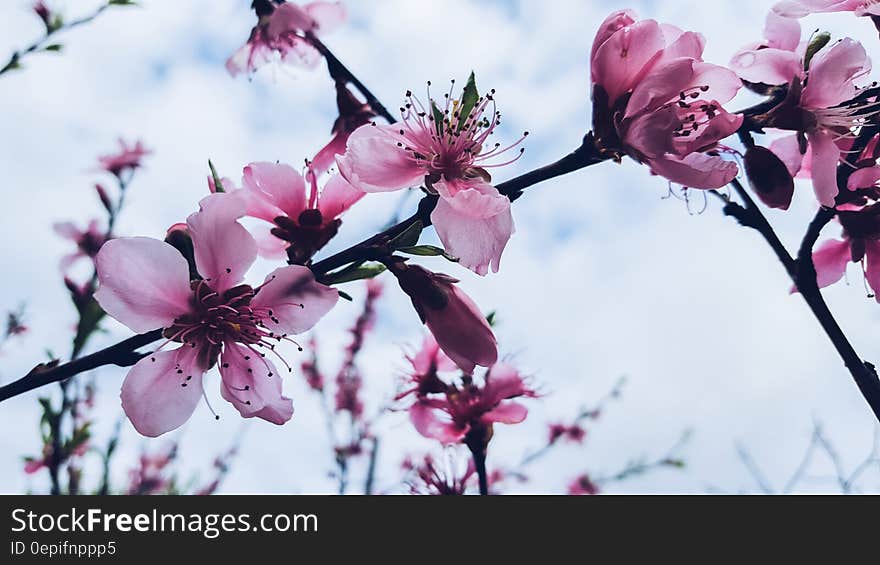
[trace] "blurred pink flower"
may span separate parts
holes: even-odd
[[[425,437],[432,438],[445,444],[461,442],[471,429],[490,430],[494,423],[514,424],[522,422],[528,416],[526,407],[512,399],[523,397],[536,397],[535,392],[528,388],[518,371],[507,363],[498,363],[487,371],[482,388],[469,380],[459,389],[451,384],[442,395],[428,395],[418,398],[409,410],[410,419],[417,431]],[[486,442],[491,436],[491,430],[485,437]]]
[[[719,188],[730,182],[737,174],[737,164],[721,158],[715,150],[719,141],[736,132],[743,118],[727,112],[721,105],[732,99],[741,87],[741,82],[731,70],[702,61],[705,40],[703,36],[651,20],[639,20],[631,10],[612,13],[599,28],[591,51],[591,74],[593,86],[594,132],[598,146],[618,158],[624,154],[649,166],[652,172],[684,186],[695,188]]]
[[[580,476],[570,483],[568,490],[568,495],[597,495],[600,491],[598,485],[595,484],[588,475],[585,474]]]
[[[265,162],[250,163],[244,170],[241,190],[235,192],[244,198],[247,215],[270,223],[274,226],[257,236],[261,255],[272,258],[279,258],[287,254],[298,263],[303,263],[309,259],[335,236],[342,222],[340,217],[364,196],[364,192],[354,187],[339,175],[332,175],[324,185],[323,189],[319,190],[315,173],[308,169],[305,178],[289,165]]]
[[[500,123],[500,113],[495,109],[494,90],[488,94],[478,97],[467,114],[461,114],[463,102],[447,95],[445,101],[438,104],[430,97],[426,106],[409,91],[400,123],[389,125],[365,124],[350,135],[345,153],[336,158],[340,173],[355,186],[367,192],[395,191],[423,184],[431,193],[439,195],[439,200],[431,215],[432,222],[447,251],[459,259],[461,265],[483,276],[490,270],[498,271],[502,253],[514,229],[509,200],[491,184],[491,177],[487,169],[506,165],[516,160],[524,149],[517,151],[517,157],[501,162],[492,162],[521,143],[524,137],[504,148],[500,143],[489,143],[489,138]]]
[[[118,177],[125,171],[131,171],[141,167],[143,158],[153,152],[145,147],[139,139],[133,146],[128,145],[123,139],[119,139],[120,152],[98,157],[100,168]]]
[[[271,352],[290,369],[274,348],[281,341],[293,341],[286,336],[308,330],[337,303],[338,292],[315,282],[312,272],[302,266],[289,266],[276,269],[256,288],[240,283],[257,255],[257,244],[251,235],[236,221],[246,213],[242,199],[230,194],[213,194],[200,201],[200,211],[186,219],[193,245],[195,263],[203,279],[191,280],[188,263],[176,248],[162,241],[143,237],[118,238],[107,242],[95,258],[100,286],[94,296],[105,311],[137,333],[163,328],[167,343],[178,342],[183,346],[171,351],[156,351],[135,364],[123,383],[121,396],[124,410],[140,434],[155,437],[180,426],[189,418],[202,395],[202,375],[220,360],[221,396],[234,405],[244,418],[258,417],[280,425],[289,419],[293,411],[291,400],[281,395],[281,377],[266,354]]]
[[[248,41],[227,60],[226,68],[233,77],[241,73],[252,73],[276,57],[283,63],[292,64],[312,68],[318,64],[321,56],[309,38],[309,34],[319,34],[328,33],[343,23],[347,18],[347,11],[340,2],[329,2],[317,1],[300,6],[293,2],[284,2],[279,5],[273,2],[262,2],[272,10],[267,13],[258,13],[259,22],[252,30]]]
[[[441,393],[447,391],[448,385],[439,377],[438,373],[454,372],[458,367],[449,356],[445,354],[433,336],[429,335],[424,338],[422,346],[415,356],[407,357],[412,367],[412,371],[408,374],[407,383],[404,390],[394,398],[399,400],[413,394],[420,398],[432,393]]]
[[[575,443],[582,443],[586,435],[586,431],[578,424],[573,424],[569,425],[560,423],[554,423],[549,426],[548,435],[548,444],[554,444],[562,438]]]
[[[70,240],[76,245],[77,249],[76,251],[63,257],[60,264],[61,273],[66,273],[73,264],[78,260],[82,258],[94,258],[102,246],[106,241],[106,234],[100,229],[98,220],[91,220],[84,231],[71,222],[60,222],[53,224],[53,229],[57,235]]]
[[[731,67],[746,81],[770,85],[788,85],[788,94],[785,101],[766,115],[768,126],[798,132],[774,142],[770,148],[786,163],[792,175],[799,174],[808,153],[809,170],[817,200],[824,206],[833,207],[838,194],[837,169],[844,143],[855,135],[852,131],[878,112],[870,101],[853,104],[842,104],[855,98],[859,91],[854,82],[871,71],[870,60],[861,44],[848,38],[826,44],[805,62],[808,42],[801,41],[801,28],[797,21],[769,12],[764,31],[765,41],[742,48],[731,60]]]
[[[355,97],[344,83],[336,82],[337,104],[339,115],[332,128],[332,139],[312,158],[311,169],[318,175],[328,171],[335,162],[336,156],[344,154],[346,147],[347,141],[351,134],[360,127],[369,123],[376,116],[369,104],[363,103]]]

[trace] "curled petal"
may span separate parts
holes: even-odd
[[[257,351],[236,343],[226,343],[220,359],[221,363],[219,370],[222,378],[221,395],[235,407],[243,417],[252,417],[269,403],[273,402],[280,394],[281,377],[272,363]]]
[[[189,269],[186,259],[173,247],[163,241],[142,237],[112,239],[102,247],[95,259],[96,269],[100,285],[94,297],[108,314],[136,332],[144,332],[172,325],[173,321],[190,310],[189,300],[191,295]]]
[[[835,240],[829,240],[823,244],[813,252],[813,260],[815,267],[818,287],[823,288],[831,285],[839,281],[844,276],[847,265],[851,260],[851,247],[849,241]]]
[[[857,190],[876,186],[880,178],[880,166],[875,166],[858,169],[851,174],[848,180],[848,190]]]
[[[693,153],[682,158],[669,157],[650,161],[649,165],[653,173],[664,177],[671,181],[687,187],[704,189],[715,188],[720,188],[731,182],[738,172],[737,163],[726,161],[720,157],[699,153]]]
[[[801,176],[804,159],[804,154],[801,153],[799,141],[796,134],[792,134],[776,139],[770,143],[769,148],[785,165],[792,177],[796,177]]]
[[[599,48],[612,36],[619,30],[636,22],[637,17],[634,11],[630,10],[621,10],[613,13],[606,18],[600,26],[595,37],[591,50],[591,60],[594,59]]]
[[[789,84],[794,78],[803,75],[802,57],[798,54],[790,51],[774,48],[745,49],[734,55],[730,62],[730,68],[739,76],[746,81],[771,85]]]
[[[797,50],[801,41],[801,27],[797,20],[787,17],[782,16],[773,11],[767,13],[767,16],[765,21],[764,36],[767,40],[767,47],[793,52]]]
[[[443,413],[437,407],[432,405],[431,400],[419,400],[409,410],[410,419],[417,432],[427,438],[435,439],[445,444],[455,443],[461,440],[466,434],[469,428],[456,426],[449,418],[441,419],[439,415]]]
[[[870,69],[870,61],[864,48],[861,44],[849,38],[845,38],[820,50],[812,59],[809,69],[809,80],[804,88],[800,103],[804,108],[828,108],[852,99],[856,95],[858,90],[854,83],[855,79],[867,73]]]
[[[424,309],[425,323],[445,353],[466,373],[472,373],[476,365],[487,367],[494,365],[498,356],[496,340],[491,328],[475,303],[463,291],[451,284],[448,288],[448,302],[444,308],[437,310],[429,308]]]
[[[315,23],[315,32],[328,33],[333,31],[343,24],[347,20],[348,16],[345,5],[340,2],[315,1],[307,4],[303,7],[305,11]]]
[[[599,47],[591,61],[592,82],[602,86],[607,93],[612,104],[635,85],[654,58],[659,55],[665,44],[661,27],[653,20],[642,20],[617,30]]]
[[[247,203],[247,215],[271,221],[279,215],[286,215],[291,218],[297,218],[306,207],[306,186],[303,177],[289,165],[269,162],[250,163],[244,170],[242,183],[245,193],[251,196]]]
[[[364,192],[356,188],[347,181],[340,175],[333,175],[326,183],[321,192],[318,205],[323,217],[326,221],[340,216],[364,196]]]
[[[521,404],[514,402],[503,402],[495,408],[484,414],[482,418],[485,421],[509,424],[516,424],[525,420],[527,416],[528,412],[527,408]]]
[[[486,275],[490,268],[495,272],[499,271],[501,257],[508,241],[515,230],[509,202],[506,197],[501,197],[506,203],[506,208],[491,217],[474,217],[456,207],[454,202],[441,198],[430,216],[438,234],[447,251],[458,259],[462,265],[480,275]],[[469,190],[458,195],[466,195]]]

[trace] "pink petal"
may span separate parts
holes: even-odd
[[[793,52],[797,50],[801,40],[801,27],[796,19],[781,16],[771,10],[766,17],[764,31],[764,36],[767,40],[767,47]]]
[[[304,332],[312,327],[336,304],[339,295],[336,290],[316,282],[312,273],[307,267],[293,265],[277,269],[268,275],[264,284],[252,301],[252,306],[272,310],[271,317],[262,321],[271,329],[283,333],[295,334]]]
[[[113,239],[104,245],[95,258],[97,274],[100,285],[94,297],[109,315],[136,332],[144,332],[170,326],[175,319],[189,311],[191,294],[189,268],[186,260],[175,248],[161,241],[143,237]]]
[[[242,183],[245,193],[249,192],[263,201],[263,209],[258,201],[248,203],[248,215],[271,221],[281,213],[267,218],[273,212],[273,208],[278,209],[291,218],[296,219],[305,208],[307,199],[305,182],[302,176],[289,165],[266,162],[250,163],[244,170]]]
[[[469,198],[470,190],[459,193],[455,199],[448,200],[441,197],[430,217],[447,252],[459,259],[460,264],[480,275],[486,275],[491,267],[493,272],[498,272],[502,254],[511,236],[515,230],[509,202],[506,197],[501,197],[507,204],[505,209],[491,217],[474,217],[457,206],[459,200],[475,203],[475,208],[470,211],[478,212],[487,205],[479,199]]]
[[[508,424],[516,424],[525,420],[527,416],[528,412],[527,408],[521,404],[514,402],[504,402],[492,410],[484,414],[482,418],[484,421]]]
[[[424,338],[422,346],[418,353],[410,359],[412,365],[415,372],[422,375],[426,374],[433,369],[439,372],[446,372],[456,370],[457,366],[440,348],[436,340],[432,335],[428,334]]]
[[[786,50],[774,48],[745,49],[734,55],[730,62],[730,68],[739,76],[746,81],[771,85],[789,84],[795,77],[802,76],[803,72],[802,58],[799,54]]]
[[[341,2],[330,2],[319,1],[306,4],[304,7],[305,12],[312,18],[315,23],[315,31],[322,33],[329,33],[341,26],[347,20],[348,16],[346,8]]]
[[[252,417],[269,403],[274,402],[281,393],[281,376],[271,361],[252,348],[236,343],[225,343],[220,359],[220,372],[222,379],[221,396],[235,407],[243,417]]]
[[[874,292],[875,298],[880,303],[880,241],[876,240],[865,240],[866,252],[866,264],[865,275],[869,285]]]
[[[654,20],[643,20],[618,30],[599,47],[591,61],[592,80],[606,91],[612,104],[622,95],[634,86],[650,62],[659,55],[665,44],[663,34],[659,25]]]
[[[684,155],[709,149],[715,147],[718,142],[734,134],[742,124],[744,117],[740,114],[729,113],[721,107],[716,100],[710,103],[718,108],[714,117],[703,127],[698,130],[696,135],[675,138],[673,144],[675,149],[673,152],[679,155]]]
[[[316,23],[308,12],[294,2],[285,2],[276,8],[270,17],[267,32],[268,37],[274,40],[280,36],[287,33],[303,31],[309,31],[315,27]]]
[[[804,156],[800,150],[797,134],[792,134],[773,140],[768,147],[785,165],[792,177],[798,176],[801,169]]]
[[[840,157],[840,150],[835,143],[832,134],[823,132],[811,132],[808,136],[812,158],[812,171],[813,187],[818,201],[822,206],[833,207],[838,193],[837,174],[837,167]]]
[[[277,237],[271,233],[271,227],[267,225],[263,224],[251,228],[251,232],[257,243],[259,257],[260,256],[267,259],[281,260],[287,258],[287,250],[289,243]]]
[[[851,174],[848,180],[848,190],[857,190],[876,186],[880,178],[880,166],[875,166],[858,169]]]
[[[847,265],[851,260],[852,253],[849,241],[835,240],[830,240],[825,242],[817,249],[813,253],[813,260],[816,271],[818,288],[823,288],[831,285],[837,282],[844,276]]]
[[[721,188],[730,182],[736,177],[738,170],[736,163],[722,159],[721,157],[708,155],[703,153],[692,153],[680,159],[671,156],[667,158],[650,161],[649,165],[653,173],[664,177],[673,182],[687,187],[707,189],[712,188]]]
[[[320,62],[322,58],[321,54],[306,40],[294,35],[289,35],[281,39],[277,40],[274,47],[278,50],[282,62],[288,64],[294,65],[310,69],[314,69]]]
[[[440,411],[425,401],[417,401],[409,410],[410,419],[417,432],[427,438],[435,439],[445,444],[449,444],[458,442],[466,435],[468,427],[459,428],[451,420],[441,420],[437,414]]]
[[[827,108],[851,99],[855,96],[858,90],[853,81],[870,70],[870,61],[863,46],[850,38],[845,38],[820,50],[812,59],[809,69],[809,80],[804,88],[800,103],[803,108]]]
[[[77,241],[83,233],[76,225],[68,221],[66,222],[57,222],[52,224],[53,231],[61,237]]]
[[[257,256],[257,244],[253,237],[237,220],[245,215],[245,201],[237,192],[211,194],[200,201],[200,211],[187,217],[187,223],[194,247],[195,262],[199,273],[207,280],[215,291],[222,292],[240,283]]]
[[[336,157],[345,153],[346,145],[350,132],[346,131],[342,131],[333,136],[329,142],[320,150],[316,153],[311,162],[312,168],[316,175],[320,175],[328,171],[336,162]]]
[[[365,195],[364,192],[354,187],[340,175],[333,175],[326,183],[320,194],[318,206],[325,221],[339,217]]]
[[[342,176],[356,187],[366,192],[375,192],[392,191],[415,186],[421,183],[427,172],[412,159],[398,144],[405,142],[398,132],[400,126],[379,126],[368,123],[354,131],[348,139],[345,154],[337,157],[337,165]]]
[[[143,435],[150,437],[155,437],[179,427],[189,419],[203,394],[202,379],[205,369],[197,364],[198,351],[189,347],[182,347],[173,351],[163,351],[149,354],[132,367],[125,379],[121,391],[122,407],[137,431]]]

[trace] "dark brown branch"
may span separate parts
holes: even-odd
[[[141,359],[145,355],[135,352],[139,348],[145,346],[162,338],[162,328],[150,332],[133,336],[114,345],[97,352],[63,364],[59,364],[55,361],[37,366],[22,378],[7,385],[0,387],[0,402],[18,395],[55,382],[63,381],[75,375],[106,365],[131,366]]]

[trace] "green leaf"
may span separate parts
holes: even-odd
[[[340,297],[341,298],[350,302],[353,302],[353,298],[348,294],[342,291],[337,290],[339,291],[337,291]]]
[[[497,313],[496,311],[492,311],[486,316],[486,320],[490,327],[494,327],[497,321]]]
[[[421,233],[424,227],[421,221],[417,221],[389,242],[392,249],[397,249],[415,246],[418,242]]]
[[[441,256],[452,262],[458,262],[459,259],[447,253],[444,249],[430,245],[419,245],[415,246],[400,247],[396,249],[397,251],[408,254],[418,256]]]
[[[222,193],[226,192],[222,182],[217,172],[215,167],[209,158],[208,162],[214,184],[217,193]]]
[[[346,268],[336,273],[330,273],[322,279],[322,284],[329,285],[339,284],[372,278],[382,273],[386,270],[385,266],[379,263],[375,264],[361,266],[351,269]]]
[[[804,69],[808,71],[812,58],[831,41],[831,35],[827,32],[822,32],[813,36],[813,37],[807,47],[804,59]]]
[[[52,44],[43,48],[44,51],[56,52],[60,52],[62,50],[63,46],[60,44]]]
[[[130,0],[109,0],[107,4],[109,6],[134,6],[138,4],[134,1]]]
[[[472,70],[463,91],[458,110],[459,116],[458,129],[461,130],[474,107],[475,107],[479,97],[475,82],[475,76]]]

